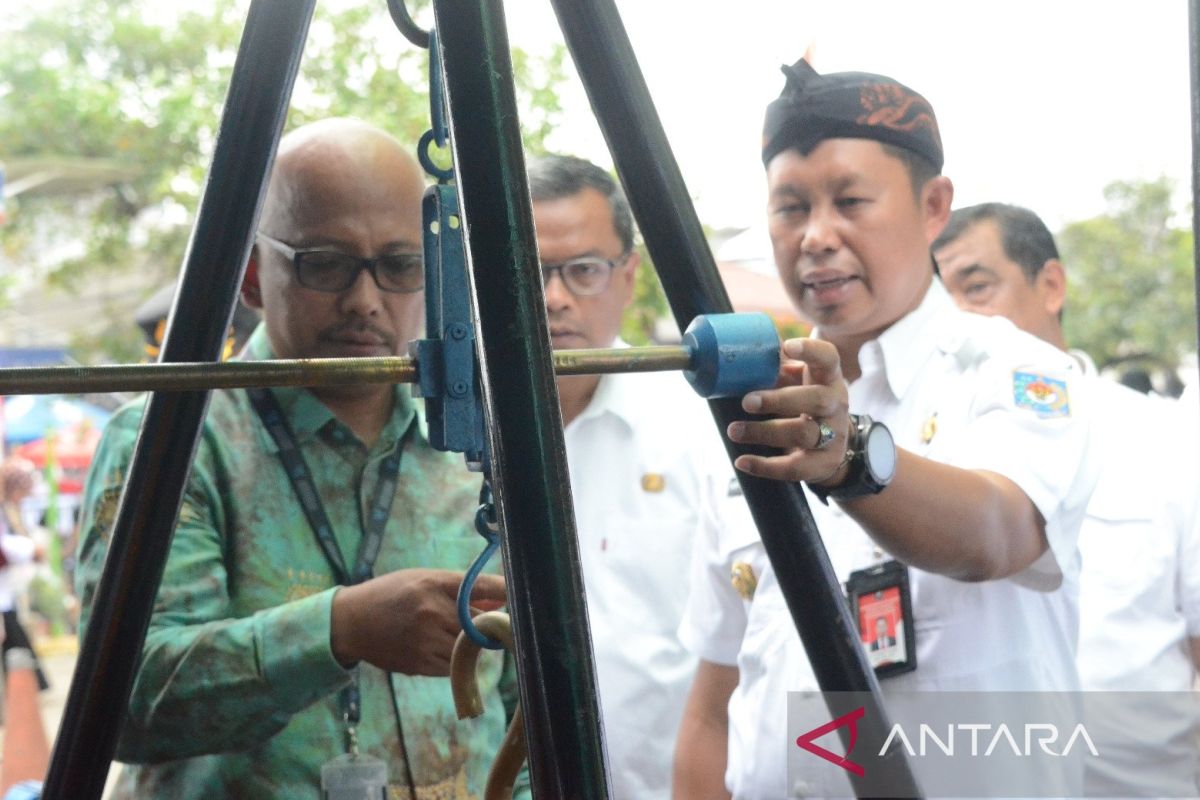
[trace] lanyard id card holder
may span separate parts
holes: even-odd
[[[292,430],[274,395],[266,389],[251,389],[246,391],[253,407],[279,448],[279,457],[319,547],[340,584],[349,585],[360,583],[371,578],[395,495],[402,451],[407,434],[399,439],[393,452],[381,462],[370,513],[363,525],[363,535],[353,572],[348,569],[335,540],[332,526],[321,502],[314,479]],[[387,762],[359,751],[357,729],[361,716],[358,667],[355,667],[351,685],[342,691],[340,697],[346,734],[346,752],[321,766],[321,800],[386,800],[389,780]]]
[[[916,670],[917,665],[916,640],[907,566],[895,560],[890,560],[865,569],[853,572],[845,584],[847,595],[860,640],[879,679]]]

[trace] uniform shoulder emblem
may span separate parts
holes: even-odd
[[[1029,409],[1044,418],[1066,417],[1070,415],[1070,407],[1068,389],[1066,381],[1037,373],[1018,370],[1013,371],[1013,396],[1016,407]]]
[[[733,564],[731,571],[731,582],[734,588],[743,599],[749,601],[753,599],[757,586],[757,578],[751,565],[745,562],[740,561]]]

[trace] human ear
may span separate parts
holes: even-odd
[[[1057,316],[1061,311],[1065,303],[1067,282],[1064,267],[1058,259],[1049,259],[1045,263],[1037,276],[1035,283],[1047,313],[1052,316]]]
[[[257,250],[257,246],[253,246],[251,252],[244,275],[241,288],[241,294],[242,302],[248,307],[255,310],[263,310],[262,295],[259,279],[259,262]]]
[[[927,242],[931,244],[936,240],[948,222],[952,207],[954,191],[952,182],[945,176],[939,175],[930,179],[922,188],[920,194],[920,203],[924,221]]]
[[[632,303],[636,282],[637,272],[640,265],[640,253],[635,249],[629,255],[624,266],[619,271],[617,277],[620,282],[622,292],[624,296],[622,307],[626,308]]]

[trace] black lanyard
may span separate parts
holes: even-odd
[[[394,449],[380,464],[377,483],[372,500],[368,520],[359,520],[362,532],[354,573],[348,572],[330,522],[321,501],[311,472],[301,452],[295,436],[273,393],[264,389],[247,389],[248,398],[279,449],[279,457],[297,498],[324,555],[330,565],[339,584],[350,585],[371,579],[395,496],[402,452],[407,432],[399,438]],[[359,695],[355,670],[355,684],[343,693],[342,703],[348,724],[356,724],[360,718]]]

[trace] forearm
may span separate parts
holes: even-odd
[[[117,755],[120,760],[136,763],[149,763],[240,749],[261,743],[285,727],[293,715],[346,685],[349,675],[334,661],[329,646],[329,615],[332,590],[239,619],[230,619],[183,626],[156,625],[149,631]]]
[[[896,473],[891,485],[878,495],[847,501],[841,506],[889,553],[909,565],[964,581],[982,581],[1008,577],[1028,567],[1047,549],[1044,522],[1036,508],[1017,485],[997,473],[965,470],[925,459],[899,449]]]
[[[727,710],[729,698],[737,684],[738,678],[737,668],[701,661],[684,711],[677,743],[673,769],[673,797],[679,800],[729,800],[730,795],[725,786],[728,740],[728,723]]]

